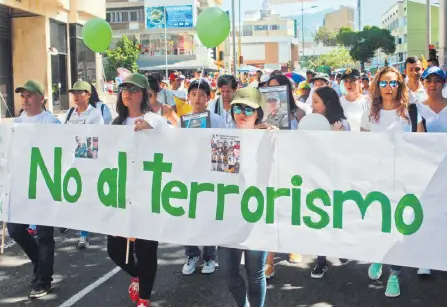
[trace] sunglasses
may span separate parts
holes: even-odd
[[[242,107],[238,105],[234,105],[236,106],[233,106],[233,112],[238,115],[242,114],[243,113],[247,116],[252,116],[254,114],[255,110],[254,108],[246,106],[247,107]]]
[[[388,82],[389,81],[379,81],[378,84],[380,88],[386,88],[386,87],[389,83],[390,87],[395,88],[399,86],[399,82],[397,80],[393,80]]]
[[[136,93],[140,91],[141,89],[139,87],[135,86],[123,86],[122,88],[122,92],[132,93]]]

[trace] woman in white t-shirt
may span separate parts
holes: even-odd
[[[339,97],[336,91],[332,88],[326,86],[315,90],[312,97],[312,105],[313,113],[316,113],[325,116],[331,125],[333,131],[351,131],[350,125],[345,116],[344,111],[340,103]]]
[[[412,126],[408,109],[409,103],[408,91],[402,76],[399,71],[392,67],[386,67],[378,72],[371,85],[371,104],[369,110],[364,111],[361,122],[361,131],[370,132],[400,131],[405,132],[412,132]],[[417,132],[424,132],[422,120],[418,117]]]
[[[425,127],[427,132],[447,132],[447,99],[443,97],[442,92],[445,84],[446,76],[443,70],[438,67],[432,67],[426,70],[425,70],[422,76],[424,88],[428,96],[428,99],[422,103],[418,102],[417,103],[419,113],[425,120]]]
[[[131,255],[127,264],[125,258],[128,239],[109,235],[107,238],[107,250],[110,258],[120,267],[131,276],[131,283],[128,291],[130,299],[135,302],[138,302],[138,306],[150,306],[150,298],[156,275],[158,262],[157,254],[158,246],[158,242],[154,241],[139,239],[132,239],[131,250],[135,250],[137,261]],[[166,120],[159,115],[149,111],[149,99],[148,95],[149,83],[145,76],[140,74],[135,73],[128,76],[120,86],[117,99],[117,109],[118,117],[111,123],[114,125],[129,125],[134,126],[135,131],[150,129],[160,129],[169,127]]]
[[[412,126],[408,109],[409,103],[408,89],[402,76],[394,67],[386,67],[378,72],[371,85],[371,109],[364,112],[361,125],[361,131],[372,132],[398,131],[405,132],[415,132]],[[399,276],[402,270],[401,266],[392,265],[390,275],[388,279],[385,294],[388,297],[396,297],[400,296]],[[378,280],[382,274],[382,264],[374,263],[369,266],[368,275],[372,280]],[[418,118],[416,127],[418,132],[424,132],[422,120]]]
[[[332,88],[326,86],[315,90],[312,97],[312,106],[313,112],[322,115],[326,117],[332,127],[332,131],[350,131],[350,125],[346,118],[337,92]],[[328,269],[326,256],[318,256],[314,267],[311,273],[311,277],[319,279],[323,278],[324,274]],[[341,264],[345,264],[349,261],[346,259],[340,259]]]
[[[356,69],[347,69],[342,77],[342,85],[343,89],[342,91],[343,95],[340,97],[340,101],[347,119],[351,125],[352,131],[360,131],[360,125],[363,112],[369,108],[368,101],[369,101],[367,96],[361,94],[360,72]]]
[[[68,92],[72,94],[73,101],[76,106],[71,108],[67,113],[65,124],[104,124],[101,110],[97,106],[93,95],[92,86],[90,83],[83,81],[77,81]],[[78,148],[77,146],[75,158],[92,158],[95,153],[92,140],[90,135],[87,139],[81,140],[81,138],[77,138]],[[77,249],[85,249],[90,245],[89,238],[89,231],[80,231],[80,238],[77,245]],[[59,228],[60,232],[63,233],[68,229],[65,228]]]

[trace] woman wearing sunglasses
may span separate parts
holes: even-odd
[[[361,121],[361,131],[372,132],[382,132],[390,130],[394,130],[406,132],[412,132],[412,126],[408,110],[409,100],[408,91],[401,74],[394,67],[386,67],[378,72],[372,83],[370,94],[371,105],[370,110],[364,111]],[[423,132],[424,130],[421,118],[418,118],[417,128],[417,132]]]
[[[378,72],[372,83],[370,94],[371,102],[371,110],[365,111],[362,117],[361,131],[382,132],[392,130],[406,132],[423,132],[424,128],[420,117],[417,117],[417,125],[412,125],[408,109],[409,103],[408,91],[401,74],[394,67],[386,67]],[[385,294],[388,297],[396,297],[400,296],[399,276],[402,270],[401,266],[392,265],[390,275],[388,279]],[[372,280],[378,280],[382,275],[382,264],[374,263],[369,266],[368,275]]]
[[[266,280],[264,270],[267,253],[263,251],[247,250],[223,247],[219,247],[218,251],[221,274],[238,307],[243,307],[247,306],[256,307],[260,307],[264,306],[266,294]],[[262,121],[264,114],[261,105],[264,102],[261,94],[256,88],[247,87],[236,92],[234,99],[231,104],[231,115],[235,123],[237,129],[254,129]],[[242,255],[244,253],[245,265],[245,269],[247,274],[248,290],[240,273],[240,266]]]
[[[158,258],[157,259],[158,242],[154,241],[140,239],[136,239],[131,242],[131,251],[135,250],[136,260],[131,254],[126,265],[126,251],[128,239],[109,235],[107,238],[107,249],[109,256],[120,268],[131,276],[131,283],[128,290],[130,299],[134,302],[138,302],[138,307],[146,307],[150,306],[150,298],[156,275]],[[135,131],[147,129],[158,129],[168,127],[166,120],[161,116],[149,111],[149,102],[148,95],[149,83],[145,76],[140,74],[135,73],[128,76],[120,86],[117,101],[117,109],[118,117],[111,123],[115,125],[129,125],[134,126]]]

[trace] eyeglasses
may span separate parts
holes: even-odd
[[[384,88],[385,88],[389,83],[390,87],[395,88],[399,86],[399,82],[397,80],[393,80],[388,82],[389,81],[382,80],[384,81],[379,81],[378,83],[379,87]]]
[[[233,112],[238,115],[239,115],[243,112],[246,116],[252,116],[254,114],[255,110],[254,108],[246,106],[247,107],[242,107],[238,105],[234,105],[236,106],[233,106]]]
[[[140,91],[141,89],[139,87],[135,86],[123,86],[122,88],[122,92],[132,93],[136,93]]]

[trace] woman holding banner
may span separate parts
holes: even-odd
[[[410,114],[409,109],[409,94],[403,78],[399,71],[392,67],[386,67],[378,72],[372,83],[370,92],[371,108],[363,113],[361,123],[361,131],[372,132],[398,131],[405,132],[424,132],[424,128],[420,116]],[[399,276],[402,270],[401,266],[392,265],[390,275],[388,279],[385,294],[388,297],[396,297],[400,296]],[[368,275],[372,280],[378,280],[382,274],[382,264],[374,263],[369,266]]]
[[[72,94],[73,100],[75,107],[70,108],[66,115],[65,124],[104,124],[104,120],[102,114],[101,107],[97,108],[98,95],[95,88],[90,83],[83,81],[77,81],[68,92]],[[78,146],[75,157],[78,158],[92,158],[88,155],[91,153],[85,143],[81,144],[80,140],[77,140]],[[79,240],[77,246],[78,249],[85,249],[90,245],[89,240],[89,232],[85,231],[81,231]],[[60,228],[61,233],[65,232],[66,228]]]
[[[238,307],[243,307],[247,306],[256,307],[260,307],[264,306],[266,294],[266,280],[264,271],[267,252],[262,251],[235,249],[236,248],[219,247],[218,251],[220,267],[224,280]],[[263,100],[261,93],[256,88],[247,87],[236,92],[234,99],[231,104],[231,115],[236,125],[237,129],[254,129],[262,120],[264,116],[261,104]],[[247,274],[248,286],[248,291],[239,270],[242,256],[244,253],[245,261],[245,269]]]
[[[327,119],[331,126],[333,131],[351,131],[350,125],[345,116],[344,111],[341,105],[340,99],[336,91],[332,87],[326,86],[315,90],[312,97],[312,106],[313,112],[322,115]],[[328,269],[326,256],[318,256],[315,266],[311,273],[311,278],[323,278],[325,273]],[[348,263],[348,259],[340,259],[341,264],[344,265]]]
[[[146,307],[150,306],[150,298],[156,275],[158,262],[157,254],[158,246],[158,242],[154,241],[139,239],[132,240],[120,237],[110,236],[107,237],[107,249],[109,256],[117,265],[131,276],[131,284],[128,291],[130,299],[134,302],[138,302],[137,307]],[[129,125],[134,126],[135,131],[168,127],[166,120],[162,117],[149,111],[149,98],[148,91],[150,86],[145,76],[140,74],[135,73],[127,77],[119,87],[119,91],[117,99],[117,109],[118,117],[111,123],[115,125]],[[136,259],[132,256],[135,249]],[[127,248],[129,243],[132,248]]]

